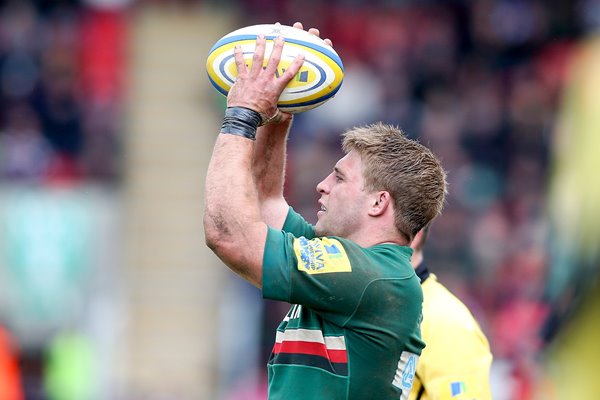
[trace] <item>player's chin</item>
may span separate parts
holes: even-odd
[[[322,220],[322,217],[318,219],[318,220],[314,226],[314,229],[316,236],[327,236],[327,230],[325,225]]]

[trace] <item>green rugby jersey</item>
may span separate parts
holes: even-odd
[[[279,326],[274,347],[268,363],[269,399],[302,400],[364,400],[373,399],[382,400],[407,398],[413,381],[417,361],[424,345],[420,336],[420,325],[423,298],[420,283],[410,263],[412,248],[385,243],[364,249],[351,241],[337,237],[314,237],[314,228],[290,208],[283,230],[269,228],[263,264],[263,297],[294,304]]]

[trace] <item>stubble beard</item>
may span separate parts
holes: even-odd
[[[348,237],[352,229],[352,225],[354,221],[349,221],[344,218],[335,218],[335,225],[331,227],[331,223],[328,220],[325,214],[320,220],[318,220],[314,228],[316,236],[320,237],[329,236],[335,236],[344,238]]]
[[[328,223],[327,219],[327,215],[323,215],[317,222],[315,226],[315,234],[320,237],[325,236],[336,236],[335,231],[331,229],[331,228]]]

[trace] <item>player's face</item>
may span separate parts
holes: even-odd
[[[359,231],[364,220],[367,215],[368,205],[367,193],[363,190],[364,182],[362,171],[362,161],[360,156],[356,151],[351,151],[337,162],[332,173],[317,185],[317,190],[321,195],[319,201],[320,209],[317,214],[318,221],[315,226],[315,232],[320,236],[337,236],[347,238],[352,238],[353,234]]]

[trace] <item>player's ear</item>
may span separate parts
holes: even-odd
[[[388,207],[391,206],[391,197],[388,191],[379,191],[372,194],[371,198],[371,202],[369,212],[369,216],[378,216],[384,214]]]

